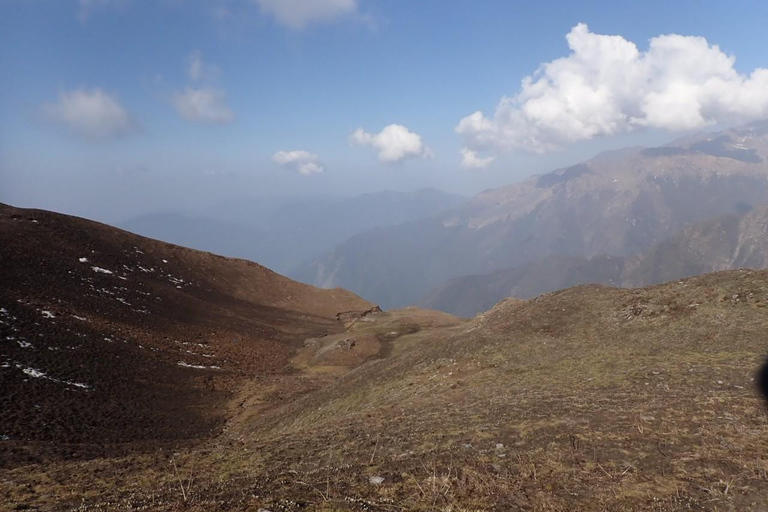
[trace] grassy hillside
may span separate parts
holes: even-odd
[[[768,501],[768,415],[754,389],[753,376],[768,346],[768,272],[732,270],[633,291],[586,285],[524,301],[510,299],[470,321],[460,322],[444,314],[415,309],[367,314],[347,321],[345,333],[308,340],[293,361],[298,373],[273,381],[272,389],[241,388],[237,411],[222,434],[176,453],[83,463],[74,472],[68,463],[20,468],[3,473],[5,495],[18,499],[30,487],[41,493],[71,492],[88,482],[88,490],[73,491],[70,505],[84,498],[87,505],[110,502],[117,507],[169,510],[443,510],[632,511],[720,510],[760,511]],[[374,342],[389,343],[375,358],[344,363],[347,354]],[[27,502],[66,511],[37,494]],[[332,374],[322,387],[307,389],[308,380]],[[336,358],[324,359],[326,347],[338,347]]]

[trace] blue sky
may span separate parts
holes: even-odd
[[[233,195],[350,194],[388,189],[403,190],[432,186],[468,195],[590,157],[606,148],[663,143],[687,132],[762,118],[768,113],[764,77],[754,70],[767,67],[766,2],[567,2],[348,0],[0,0],[0,201],[73,213],[110,221],[147,211],[207,205]],[[569,59],[544,70],[548,82],[523,91],[521,81],[555,59]],[[660,39],[656,52],[648,52],[650,39],[669,34],[706,38]],[[634,42],[640,55],[637,59],[624,50]],[[680,62],[692,62],[691,70],[680,71]],[[500,108],[503,96],[512,100]],[[638,83],[625,83],[631,74]]]

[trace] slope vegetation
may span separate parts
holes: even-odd
[[[2,473],[1,487],[7,501],[54,510],[89,508],[174,510],[464,510],[613,511],[762,511],[768,500],[768,416],[753,389],[753,376],[766,348],[768,289],[768,271],[728,271],[642,289],[627,290],[593,286],[576,287],[525,301],[510,299],[468,322],[417,309],[361,314],[347,324],[347,333],[311,339],[295,361],[298,366],[323,365],[326,349],[344,340],[347,355],[358,347],[349,341],[373,336],[380,342],[394,340],[387,351],[318,388],[266,409],[246,396],[245,406],[224,432],[204,443],[178,452],[83,462],[74,467],[66,461],[45,466],[29,465]]]
[[[390,358],[364,365],[327,387],[272,412],[238,431],[238,440],[249,453],[240,463],[254,477],[263,498],[249,502],[271,507],[281,499],[332,510],[369,506],[369,510],[498,510],[589,511],[760,510],[768,500],[768,417],[754,389],[753,376],[766,351],[768,272],[732,271],[642,289],[626,290],[594,286],[576,287],[528,301],[508,300],[465,324],[426,331],[400,338]]]

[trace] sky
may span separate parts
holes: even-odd
[[[232,197],[342,195],[433,187],[467,196],[587,159],[602,151],[633,145],[655,146],[689,133],[768,118],[768,3],[707,1],[581,2],[466,0],[0,0],[0,200],[17,206],[43,208],[113,222],[151,211],[202,208]]]

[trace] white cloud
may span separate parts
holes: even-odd
[[[279,151],[273,155],[272,160],[276,163],[282,166],[292,168],[304,175],[309,175],[324,172],[324,168],[317,155],[303,150],[295,150],[293,151]]]
[[[90,89],[81,88],[68,92],[61,92],[57,102],[43,105],[42,110],[44,115],[50,120],[66,126],[79,135],[92,140],[100,140],[116,138],[134,131],[136,127],[127,111],[117,99],[98,88]]]
[[[325,23],[333,21],[342,16],[355,13],[357,9],[357,0],[255,0],[262,12],[270,14],[280,23],[294,29],[300,30],[312,23]]]
[[[185,119],[189,121],[213,124],[223,124],[231,122],[234,118],[234,112],[227,106],[226,101],[225,93],[219,90],[207,87],[201,88],[188,88],[181,92],[175,94],[172,99],[173,104],[179,114]]]
[[[467,148],[463,148],[459,151],[462,157],[462,166],[466,168],[481,168],[486,166],[495,160],[495,157],[491,156],[487,157],[479,157],[476,151]]]
[[[768,69],[758,68],[748,75],[739,74],[733,67],[735,58],[726,54],[716,45],[711,45],[702,37],[667,35],[651,38],[648,51],[640,52],[635,44],[619,36],[608,36],[591,33],[585,24],[578,24],[566,36],[571,52],[568,56],[543,64],[533,75],[524,78],[520,91],[515,96],[502,98],[491,117],[478,111],[462,119],[456,128],[469,150],[515,150],[541,153],[556,150],[568,143],[650,127],[671,130],[689,130],[720,122],[740,122],[768,117]]]
[[[421,156],[427,158],[432,156],[431,151],[423,143],[420,135],[410,131],[404,126],[396,124],[390,124],[377,134],[371,134],[359,128],[350,135],[349,139],[352,144],[370,146],[377,150],[379,160],[383,162],[398,162],[410,157],[416,157]]]
[[[86,23],[91,16],[97,11],[112,7],[113,8],[122,8],[127,4],[128,0],[78,0],[78,18],[81,23]]]
[[[217,66],[204,63],[200,51],[195,51],[186,59],[188,76],[194,81],[207,80],[212,80],[218,77],[221,72]]]

